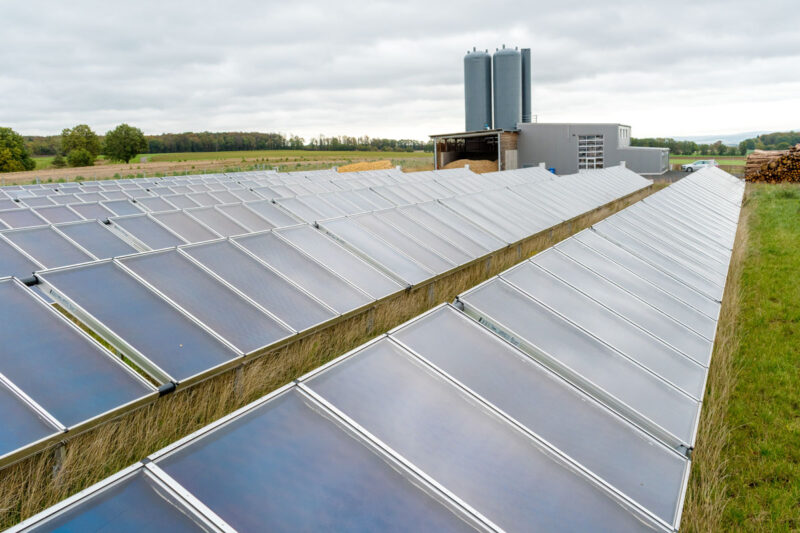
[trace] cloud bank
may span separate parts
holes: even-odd
[[[151,133],[212,130],[276,131],[310,137],[322,134],[424,139],[431,133],[457,131],[464,128],[462,57],[468,48],[531,47],[533,59],[533,111],[540,121],[622,122],[633,126],[635,136],[680,135],[800,128],[800,16],[794,2],[765,0],[757,6],[739,0],[647,2],[629,0],[540,2],[418,2],[349,1],[340,5],[325,1],[139,2],[6,2],[0,20],[0,123],[26,134],[52,134],[82,122],[102,133],[125,121]]]

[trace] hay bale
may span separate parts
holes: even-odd
[[[498,170],[497,161],[485,160],[479,160],[459,159],[446,164],[443,169],[462,168],[468,165],[470,170],[476,173],[481,173],[494,172]]]
[[[390,160],[380,160],[378,161],[363,161],[342,166],[337,169],[339,173],[353,172],[369,170],[377,170],[390,169],[394,168]]]

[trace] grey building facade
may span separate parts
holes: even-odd
[[[544,164],[560,175],[576,173],[580,170],[615,166],[624,160],[628,168],[640,174],[659,175],[669,170],[669,150],[665,148],[636,147],[630,146],[631,132],[630,126],[612,123],[519,123],[519,127],[517,159],[519,168]]]

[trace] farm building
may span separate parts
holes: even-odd
[[[614,123],[544,123],[532,122],[530,49],[514,50],[503,47],[491,55],[486,51],[471,51],[464,57],[465,101],[465,132],[430,135],[434,142],[434,164],[436,169],[444,168],[450,162],[463,159],[497,161],[497,170],[510,170],[544,164],[559,174],[570,174],[585,170],[616,166],[625,161],[627,167],[640,174],[655,175],[665,173],[669,167],[669,150],[665,148],[634,147],[630,145],[631,126]]]

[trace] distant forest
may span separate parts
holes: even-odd
[[[631,138],[631,145],[635,146],[656,147],[668,147],[672,155],[704,155],[734,156],[745,155],[750,151],[757,149],[764,150],[783,150],[800,143],[800,132],[789,131],[791,132],[778,132],[760,135],[754,138],[744,140],[737,146],[725,146],[721,141],[711,144],[700,144],[690,141],[679,141],[669,138]]]
[[[307,141],[299,136],[288,136],[278,133],[236,132],[187,132],[144,136],[148,144],[148,153],[202,152],[260,150],[280,150],[369,151],[433,151],[433,143],[406,139],[401,140],[364,137],[350,137],[346,136],[332,137],[318,136]],[[51,136],[24,136],[26,144],[32,156],[43,156],[56,155],[60,150],[61,135]]]

